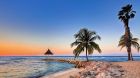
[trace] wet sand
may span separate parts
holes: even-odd
[[[77,73],[83,70],[84,69],[80,68],[82,69],[74,68],[69,69],[64,71],[61,71],[51,75],[48,75],[40,78],[71,78],[69,77],[77,74],[79,74]]]

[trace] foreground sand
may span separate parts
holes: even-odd
[[[123,77],[117,77],[120,78],[140,78],[140,61],[129,61],[125,62],[111,62],[111,64],[116,65],[122,66],[121,67],[124,71],[124,73],[122,74],[125,74],[121,76]],[[65,71],[59,72],[55,74],[44,77],[41,78],[72,78],[69,76],[71,76],[75,75],[84,70],[86,69],[71,68],[73,69],[70,69]],[[78,77],[73,77],[76,78],[80,78]]]
[[[129,61],[127,62],[113,62],[113,64],[116,64],[122,66],[122,67],[125,71],[123,77],[124,78],[140,78],[140,61]]]

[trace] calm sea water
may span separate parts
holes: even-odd
[[[14,56],[9,56],[11,57],[0,57],[0,78],[37,78],[42,77],[42,76],[51,74],[55,73],[59,71],[66,70],[70,68],[72,68],[75,66],[72,64],[65,63],[53,62],[48,62],[41,60],[48,57],[40,56],[35,57],[37,56],[28,57],[22,56],[18,57]],[[90,60],[105,61],[127,61],[127,57],[107,57],[103,56],[101,57],[89,57]],[[56,56],[52,58],[61,58],[68,59],[72,59],[75,57],[69,56]],[[86,58],[84,56],[77,58],[80,60],[85,60]],[[140,57],[134,57],[135,60],[140,60]]]

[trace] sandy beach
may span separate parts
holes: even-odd
[[[122,67],[125,71],[123,77],[121,78],[140,78],[140,61],[128,61],[126,62],[113,62],[113,64],[116,64],[122,66]]]
[[[77,74],[79,73],[77,72],[80,72],[84,69],[80,68],[82,69],[74,68],[73,68],[63,71],[58,72],[54,74],[48,75],[40,78],[71,78],[69,77]]]
[[[140,61],[129,61],[125,62],[107,62],[111,64],[110,65],[118,67],[118,68],[120,72],[120,67],[122,72],[123,69],[123,74],[120,74],[122,75],[118,77],[114,76],[115,77],[111,76],[113,77],[109,76],[104,77],[102,76],[101,78],[140,78]],[[85,73],[85,69],[87,72],[87,69],[85,68],[86,69],[82,68],[84,69],[72,68],[65,71],[62,71],[51,75],[42,77],[43,78],[81,78],[81,77],[77,77],[79,76],[79,72],[83,72],[84,71]],[[98,76],[94,77],[96,78],[100,77],[99,78],[101,77],[100,76],[96,77]],[[103,72],[99,72],[102,73],[106,71],[101,71]],[[82,78],[85,78],[83,76]],[[91,78],[93,77],[88,77]]]

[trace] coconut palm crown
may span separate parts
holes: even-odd
[[[76,40],[76,41],[71,44],[71,47],[76,46],[78,46],[74,49],[73,54],[75,55],[75,59],[78,55],[79,57],[79,54],[85,51],[86,51],[86,56],[88,62],[88,55],[92,54],[94,50],[97,50],[100,54],[101,50],[98,44],[94,42],[97,38],[98,39],[100,40],[101,39],[99,35],[97,35],[95,31],[91,31],[85,28],[84,28],[82,29],[77,33],[74,35],[74,36]]]

